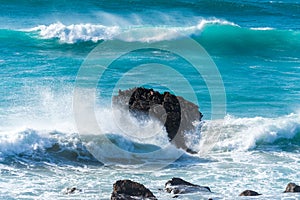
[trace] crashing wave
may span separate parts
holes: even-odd
[[[84,24],[76,24],[66,25],[59,22],[48,25],[40,25],[36,27],[25,30],[31,32],[38,32],[39,36],[44,39],[59,39],[60,42],[73,44],[74,43],[82,41],[88,41],[97,42],[103,40],[119,39],[130,42],[134,41],[147,42],[152,42],[175,39],[179,37],[192,35],[202,30],[206,25],[213,24],[233,26],[239,26],[231,22],[225,20],[217,19],[201,19],[199,23],[193,26],[182,27],[158,26],[154,27],[148,26],[144,27],[140,26],[123,27],[117,26],[106,26],[99,24],[92,24],[88,23]]]

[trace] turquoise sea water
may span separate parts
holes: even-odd
[[[199,184],[209,186],[214,194],[200,193],[182,196],[178,199],[205,199],[209,197],[221,199],[237,199],[238,194],[248,188],[264,194],[260,199],[299,199],[299,195],[281,194],[287,183],[292,181],[300,184],[300,159],[299,155],[300,147],[300,3],[296,1],[222,1],[218,0],[192,1],[87,1],[16,1],[1,1],[0,13],[0,199],[109,199],[115,180],[128,178],[142,183],[151,189],[159,199],[171,199],[172,195],[160,191],[166,181],[174,176]],[[118,123],[126,118],[133,120],[130,116],[110,107],[105,94],[113,87],[114,91],[134,85],[153,87],[161,91],[169,89],[194,102],[199,104],[204,120],[200,130],[187,134],[187,139],[192,147],[200,152],[192,156],[174,148],[157,157],[150,156],[137,165],[124,165],[122,155],[100,142],[91,143],[79,129],[76,114],[76,103],[76,90],[82,96],[93,88],[90,77],[82,77],[83,85],[77,84],[80,69],[95,58],[95,65],[88,69],[90,74],[97,74],[98,67],[97,58],[91,56],[93,50],[100,50],[102,58],[109,60],[119,54],[121,48],[103,48],[107,42],[148,47],[155,43],[162,43],[167,50],[173,44],[183,44],[180,52],[193,58],[200,56],[187,45],[192,40],[204,48],[216,66],[218,73],[208,75],[221,81],[220,91],[224,92],[226,110],[215,119],[213,112],[213,93],[204,74],[196,74],[192,67],[182,59],[181,55],[166,51],[152,49],[134,52],[125,58],[113,63],[114,70],[105,74],[103,80],[96,84],[95,103],[92,107],[100,129],[117,146],[129,152],[147,152],[163,149],[169,144],[161,124],[154,120],[142,122],[141,127],[127,125],[125,130]],[[157,169],[145,168],[144,164],[154,160],[163,163],[164,167]],[[83,191],[70,196],[64,194],[65,187],[79,187]],[[194,91],[189,90],[180,81],[183,76],[191,83]],[[150,67],[133,68],[146,63],[161,64]],[[119,77],[124,77],[125,85],[114,83]],[[166,66],[172,66],[177,73],[166,70]],[[100,97],[100,93],[105,95],[104,101]],[[176,161],[172,158],[183,155]],[[126,69],[137,69],[126,73]],[[193,101],[193,95],[197,96],[197,101]]]

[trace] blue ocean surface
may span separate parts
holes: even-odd
[[[263,194],[259,199],[299,199],[300,195],[282,193],[289,182],[300,183],[300,36],[300,2],[291,0],[282,1],[232,0],[194,0],[154,1],[136,0],[128,1],[88,0],[84,1],[54,0],[44,1],[2,0],[0,9],[0,199],[110,199],[113,183],[120,179],[130,179],[144,184],[160,199],[172,199],[172,195],[160,190],[169,178],[179,177],[196,184],[209,186],[214,193],[200,193],[181,195],[177,199],[239,199],[238,195],[244,190],[251,189]],[[186,139],[191,147],[200,153],[191,155],[171,145],[162,124],[154,119],[139,120],[111,105],[111,97],[121,90],[140,86],[153,88],[162,92],[168,90],[198,105],[204,116],[200,124],[195,123],[196,131],[186,133]],[[82,190],[71,195],[64,194],[67,187],[76,187]],[[194,67],[192,59],[200,59],[200,72]],[[94,128],[91,121],[97,124],[98,133]],[[111,68],[106,68],[101,63],[107,63]],[[164,153],[153,153],[162,149]]]

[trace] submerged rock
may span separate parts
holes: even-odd
[[[239,196],[257,196],[262,195],[254,191],[250,190],[246,190],[242,192]]]
[[[131,181],[132,180],[118,180],[113,186],[113,191],[111,196],[111,200],[133,200],[142,199],[157,200],[153,193],[143,185],[139,183]]]
[[[67,188],[65,192],[65,194],[69,194],[67,195],[72,194],[73,194],[77,192],[82,192],[82,190],[75,187],[71,187],[73,188]]]
[[[288,185],[286,187],[285,191],[283,192],[288,193],[288,192],[295,193],[300,192],[300,186],[295,184],[296,183],[288,183]]]
[[[165,189],[168,193],[177,194],[181,194],[197,192],[211,192],[210,188],[206,186],[202,186],[193,184],[184,180],[180,178],[175,178],[175,177],[165,183]]]
[[[140,87],[122,91],[119,89],[119,94],[114,97],[113,101],[119,105],[129,109],[129,110],[134,116],[138,117],[142,115],[147,116],[152,116],[156,118],[163,123],[165,127],[169,137],[170,141],[178,147],[183,149],[190,153],[197,153],[186,146],[184,136],[184,132],[193,130],[195,128],[193,124],[194,121],[201,121],[202,116],[203,116],[201,112],[199,112],[199,107],[191,102],[187,101],[182,97],[176,96],[167,92],[165,92],[162,94],[152,89],[148,89]]]

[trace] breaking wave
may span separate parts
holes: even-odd
[[[133,26],[129,27],[111,26],[106,26],[98,24],[76,24],[66,25],[59,22],[48,25],[40,25],[36,27],[30,29],[26,29],[25,31],[32,32],[37,32],[40,37],[44,39],[58,39],[60,42],[73,44],[77,42],[88,41],[97,42],[102,40],[121,39],[127,41],[153,42],[158,41],[175,39],[179,37],[185,36],[189,36],[193,34],[197,34],[197,32],[202,30],[205,26],[210,24],[236,26],[238,26],[232,22],[226,21],[227,20],[213,19],[208,20],[204,19],[194,26],[182,27],[158,26],[155,27],[151,26]]]
[[[112,150],[110,145],[112,144],[126,152],[135,153],[140,154],[144,158],[143,162],[147,162],[147,159],[152,160],[162,161],[166,159],[175,157],[179,154],[187,156],[182,150],[179,150],[174,147],[168,149],[168,155],[150,154],[158,157],[144,157],[147,153],[157,151],[166,147],[162,140],[157,137],[157,141],[138,141],[121,132],[115,133],[106,133],[102,135],[95,136],[88,142],[83,134],[80,136],[76,133],[66,133],[55,131],[40,131],[32,129],[26,129],[18,132],[2,132],[0,135],[0,161],[5,162],[7,158],[16,157],[26,157],[34,160],[54,162],[66,161],[79,162],[98,162],[94,155],[97,153],[96,157],[110,163],[117,163],[122,159],[131,159],[118,154]],[[221,120],[217,120],[205,121],[197,126],[201,126],[201,130],[186,134],[186,138],[190,145],[199,151],[199,157],[214,152],[239,151],[250,151],[258,149],[271,150],[280,150],[291,151],[300,150],[300,115],[292,113],[288,115],[275,118],[265,118],[261,117],[245,118],[236,118],[232,116],[227,116]],[[112,120],[106,112],[103,112],[103,116]],[[103,140],[103,136],[107,138],[111,144],[104,144],[107,140]],[[165,132],[161,132],[161,134],[166,134]],[[162,135],[162,139],[166,137]],[[93,154],[88,150],[92,150]]]

